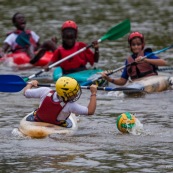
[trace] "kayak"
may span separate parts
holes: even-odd
[[[8,54],[0,59],[1,62],[3,63],[3,62],[10,66],[14,66],[29,65],[27,64],[31,65],[30,62],[31,59],[30,58],[25,52],[22,52],[18,53],[12,53]],[[43,55],[44,56],[40,58],[42,59],[37,60],[39,61],[32,65],[35,66],[43,66],[47,65],[50,61],[50,60],[52,57],[53,53],[48,51]]]
[[[71,125],[71,127],[69,128],[63,127],[56,125],[48,123],[42,122],[27,121],[26,119],[34,113],[32,112],[27,115],[20,121],[19,130],[23,135],[28,136],[34,138],[43,138],[51,134],[68,134],[72,133],[76,130],[78,129],[77,118],[75,114],[71,114],[67,120],[68,121],[70,121]]]
[[[133,88],[139,90],[139,94],[141,92],[145,93],[149,93],[160,92],[167,90],[171,88],[170,80],[172,80],[173,82],[173,77],[163,75],[160,75],[156,76],[144,77],[136,80],[132,82],[129,82],[126,86],[126,88]],[[124,91],[125,94],[129,94],[134,93],[133,91]],[[134,92],[137,93],[137,91]]]
[[[56,68],[53,72],[53,80],[56,81],[57,81],[58,78],[62,76],[66,76],[71,77],[77,80],[80,85],[83,86],[83,83],[88,82],[86,81],[90,80],[100,77],[100,74],[98,74],[104,71],[100,69],[90,69],[77,72],[72,73],[65,75],[63,75],[62,70],[59,66],[58,68]],[[106,86],[108,83],[104,80],[100,80],[99,82],[99,86]]]

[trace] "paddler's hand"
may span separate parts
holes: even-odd
[[[44,66],[45,73],[46,72],[48,72],[50,70],[49,66],[55,62],[50,61],[47,65]]]
[[[92,84],[90,87],[91,96],[92,95],[96,95],[97,91],[97,85]]]
[[[50,70],[47,66],[45,69],[44,67],[45,72],[48,72]]]
[[[56,44],[58,43],[58,38],[55,36],[50,39]]]
[[[32,88],[33,87],[38,87],[38,81],[37,80],[33,80],[29,82],[28,82],[25,88],[24,89],[23,93],[25,96],[25,93],[27,90]]]
[[[105,71],[101,73],[102,77],[108,81],[111,82],[112,79],[107,75],[109,72],[110,71]]]
[[[49,65],[46,65],[44,68],[45,72],[47,72],[51,69],[49,69]]]
[[[142,56],[140,56],[136,58],[135,61],[136,62],[140,62],[144,60],[145,58]]]
[[[30,88],[34,87],[38,87],[38,81],[37,80],[33,80],[27,83],[29,84],[26,85],[30,86]]]
[[[99,46],[98,41],[93,41],[92,43],[92,47],[95,48],[96,51],[98,51]]]

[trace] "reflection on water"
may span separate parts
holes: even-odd
[[[79,130],[73,135],[50,135],[50,137],[42,139],[30,139],[12,135],[12,130],[18,128],[19,122],[26,114],[38,107],[38,100],[28,100],[24,98],[21,92],[17,93],[0,93],[1,98],[0,107],[0,166],[0,172],[95,172],[172,172],[172,151],[173,117],[172,113],[173,91],[167,91],[162,93],[147,95],[140,97],[123,97],[122,93],[115,92],[110,93],[98,91],[98,106],[95,115],[91,117],[80,117]],[[108,0],[84,1],[80,0],[74,1],[66,0],[68,1],[56,0],[52,1],[46,0],[43,2],[38,0],[32,1],[25,0],[17,2],[1,0],[0,11],[1,19],[0,23],[1,35],[0,39],[1,45],[6,33],[15,29],[11,25],[10,17],[18,10],[26,14],[28,21],[28,28],[31,28],[41,36],[42,41],[54,35],[58,35],[60,45],[61,42],[59,29],[63,21],[70,19],[75,20],[79,25],[78,39],[86,42],[90,42],[101,37],[112,26],[117,24],[127,18],[131,20],[132,31],[138,30],[144,33],[146,40],[146,44],[154,50],[158,50],[168,46],[172,43],[172,18],[173,4],[171,0],[145,1],[130,1],[124,0],[118,1]],[[127,43],[127,36],[115,41],[105,41],[100,44],[100,51],[101,57],[97,66],[106,69],[113,69],[122,66],[125,59],[130,53]],[[122,134],[116,129],[116,117],[126,111],[133,113],[143,125],[144,132],[140,135]],[[0,64],[0,74],[17,74],[21,76],[27,76],[38,72],[39,68],[22,71],[15,71]],[[88,91],[84,90],[80,102],[84,105],[88,105]],[[168,58],[169,63],[172,64],[171,58],[172,52],[171,49],[160,55],[164,58]]]

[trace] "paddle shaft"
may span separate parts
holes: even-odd
[[[170,66],[167,67],[159,68],[158,71],[173,71],[173,67],[168,67]]]
[[[143,91],[143,89],[130,88],[124,87],[110,88],[112,87],[97,87],[97,90],[112,91],[135,91],[133,92],[137,91],[135,92]],[[38,84],[39,87],[55,87],[55,84]],[[81,86],[81,89],[88,89],[89,91],[90,87],[91,86]]]
[[[112,91],[113,89],[114,88],[107,87],[97,87],[97,90],[99,90]],[[55,87],[55,84],[38,84],[39,87]],[[81,89],[90,89],[90,86],[81,86]],[[28,81],[28,83],[29,83],[29,82]]]
[[[0,75],[0,92],[18,92],[22,90],[29,82],[28,83],[23,80],[20,76],[14,75]],[[106,87],[99,87],[96,89],[100,90],[109,91],[142,91],[142,89],[131,88],[121,87],[114,88]],[[40,84],[37,86],[42,87],[55,87],[55,84]],[[81,86],[82,89],[90,89],[90,86]]]
[[[39,87],[55,87],[55,84],[38,84]],[[97,87],[97,90],[104,90],[109,91],[107,90],[111,91],[113,89],[109,87]],[[90,89],[90,86],[81,86],[81,89]],[[29,83],[29,82],[28,81],[28,83]]]
[[[80,53],[84,51],[92,46],[92,45],[93,44],[89,45],[88,46],[83,48],[76,52],[72,54],[71,54],[68,56],[52,64],[48,66],[48,69],[50,69],[58,65],[67,60]],[[45,71],[47,70],[43,69],[41,70],[35,74],[32,75],[27,78],[27,80],[31,79],[38,76],[39,75],[44,72],[47,72]]]

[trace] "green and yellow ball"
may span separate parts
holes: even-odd
[[[123,113],[117,117],[117,122],[116,122],[118,130],[123,133],[127,133],[129,132],[128,130],[132,129],[134,127],[136,119],[134,115],[128,112],[124,112],[126,113]]]

